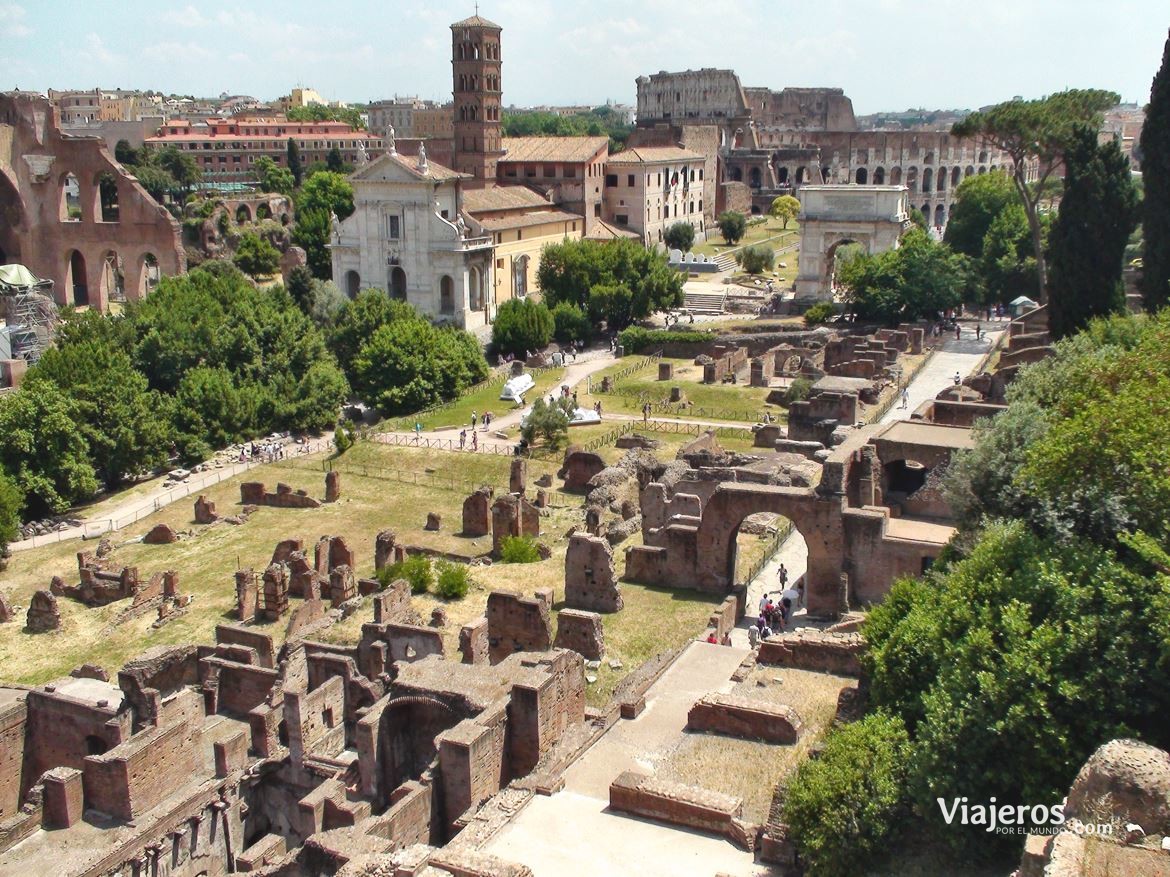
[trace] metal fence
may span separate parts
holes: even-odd
[[[610,381],[610,392],[614,392],[614,388],[617,382],[643,369],[647,366],[655,363],[662,359],[664,352],[660,349],[654,353],[646,356],[638,360],[615,373],[607,376]],[[587,379],[587,387],[590,394],[601,392],[602,382],[598,381],[595,387],[593,378],[590,374]]]
[[[750,584],[763,570],[794,530],[794,526],[791,520],[784,518],[774,534],[770,538],[765,547],[763,554],[750,567],[744,579],[744,584]]]
[[[486,441],[478,442],[474,449],[469,439],[462,448],[457,439],[433,438],[402,433],[377,433],[372,436],[372,440],[391,445],[455,452],[488,454],[504,456],[514,456],[514,445]]]

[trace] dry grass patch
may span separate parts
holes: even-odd
[[[774,790],[778,782],[806,758],[811,747],[824,733],[833,721],[840,688],[855,684],[855,680],[844,677],[787,668],[757,667],[749,677],[733,689],[734,694],[787,705],[795,709],[805,725],[801,739],[794,746],[782,746],[706,733],[687,734],[677,750],[656,769],[659,778],[701,787],[742,798],[746,819],[762,822],[766,820]]]

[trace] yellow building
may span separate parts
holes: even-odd
[[[463,208],[472,221],[472,229],[478,234],[490,235],[494,246],[493,299],[495,307],[514,297],[523,297],[538,290],[537,276],[541,252],[545,245],[583,238],[584,232],[584,216],[564,211],[528,186],[518,185],[464,191]]]

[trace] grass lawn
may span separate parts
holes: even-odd
[[[787,229],[782,228],[782,223],[778,218],[768,217],[766,222],[748,226],[742,241],[733,246],[727,245],[719,233],[717,225],[713,225],[708,240],[693,247],[693,252],[710,256],[716,256],[739,247],[754,244],[768,238],[784,235],[783,239],[770,242],[775,246],[794,242],[799,236],[799,223],[794,220],[789,221]]]
[[[498,416],[522,407],[498,398],[504,385],[496,383],[459,399],[449,406],[433,413],[415,417],[398,418],[399,429],[411,430],[415,422],[420,422],[425,430],[462,427],[470,425],[471,412],[475,411],[481,418],[487,410]],[[525,394],[530,400],[542,393],[546,394],[563,381],[565,371],[562,367],[540,371],[535,376],[535,387]]]
[[[681,385],[685,401],[694,403],[681,409],[655,411],[654,416],[659,418],[674,417],[691,420],[725,420],[745,422],[755,422],[760,412],[769,411],[775,416],[784,417],[783,407],[765,404],[769,389],[751,387],[745,384],[702,384],[703,368],[694,364],[692,360],[663,358],[660,362],[668,362],[674,365],[673,380],[657,381],[658,362],[652,362],[632,374],[618,380],[612,393],[586,392],[581,397],[583,405],[591,406],[600,399],[604,412],[641,416],[642,400],[662,401],[669,397],[671,387]],[[596,391],[602,382],[598,376],[594,376],[593,386]]]

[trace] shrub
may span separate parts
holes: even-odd
[[[471,583],[468,567],[463,564],[455,563],[440,559],[435,565],[437,574],[436,594],[444,599],[450,600],[461,599],[467,594]]]
[[[338,424],[334,432],[334,443],[336,450],[339,455],[344,453],[350,449],[356,441],[356,429],[349,423],[344,421]]]
[[[774,252],[768,245],[756,245],[744,249],[736,254],[736,261],[745,272],[754,275],[759,274],[766,270],[771,270],[774,264]]]
[[[794,380],[787,390],[785,396],[785,406],[790,405],[794,402],[806,400],[811,390],[812,382],[807,378],[801,377]]]
[[[410,585],[412,594],[421,594],[427,592],[434,583],[434,574],[430,558],[423,554],[410,555],[405,559],[382,569],[376,575],[383,588],[399,579],[406,579]]]
[[[664,242],[668,248],[689,251],[694,244],[695,236],[694,226],[687,222],[677,222],[668,227],[664,236]]]
[[[529,536],[510,536],[504,538],[501,544],[501,560],[505,563],[531,563],[540,561],[539,553],[535,541]]]
[[[593,326],[588,316],[579,306],[566,302],[561,302],[554,307],[551,312],[554,323],[554,337],[558,342],[567,343],[574,341],[581,341],[587,343],[591,340],[593,333]]]
[[[896,814],[904,799],[905,766],[909,748],[907,732],[900,719],[878,712],[829,733],[821,757],[801,763],[787,791],[784,813],[810,877],[826,877],[868,871],[894,827]]]
[[[242,236],[233,257],[234,264],[246,273],[253,277],[264,275],[269,275],[275,272],[279,266],[280,254],[269,242],[253,233],[247,233]]]
[[[713,340],[710,332],[695,330],[652,330],[637,326],[632,326],[623,330],[619,336],[619,342],[623,347],[625,353],[638,353],[648,350],[654,350],[668,344],[705,343]]]
[[[542,398],[538,398],[521,426],[521,438],[531,446],[541,439],[547,447],[554,449],[561,447],[566,441],[572,408],[571,400],[562,400],[556,403],[548,403]]]
[[[747,222],[744,214],[733,211],[728,211],[719,215],[716,220],[721,233],[727,244],[734,245],[742,238],[746,230]]]
[[[805,324],[809,326],[814,326],[826,322],[836,315],[836,310],[832,303],[828,302],[818,302],[807,309],[803,316]]]
[[[493,324],[492,343],[498,353],[513,354],[518,357],[525,357],[528,352],[543,349],[553,337],[554,323],[553,317],[545,303],[530,299],[511,299],[500,306]]]

